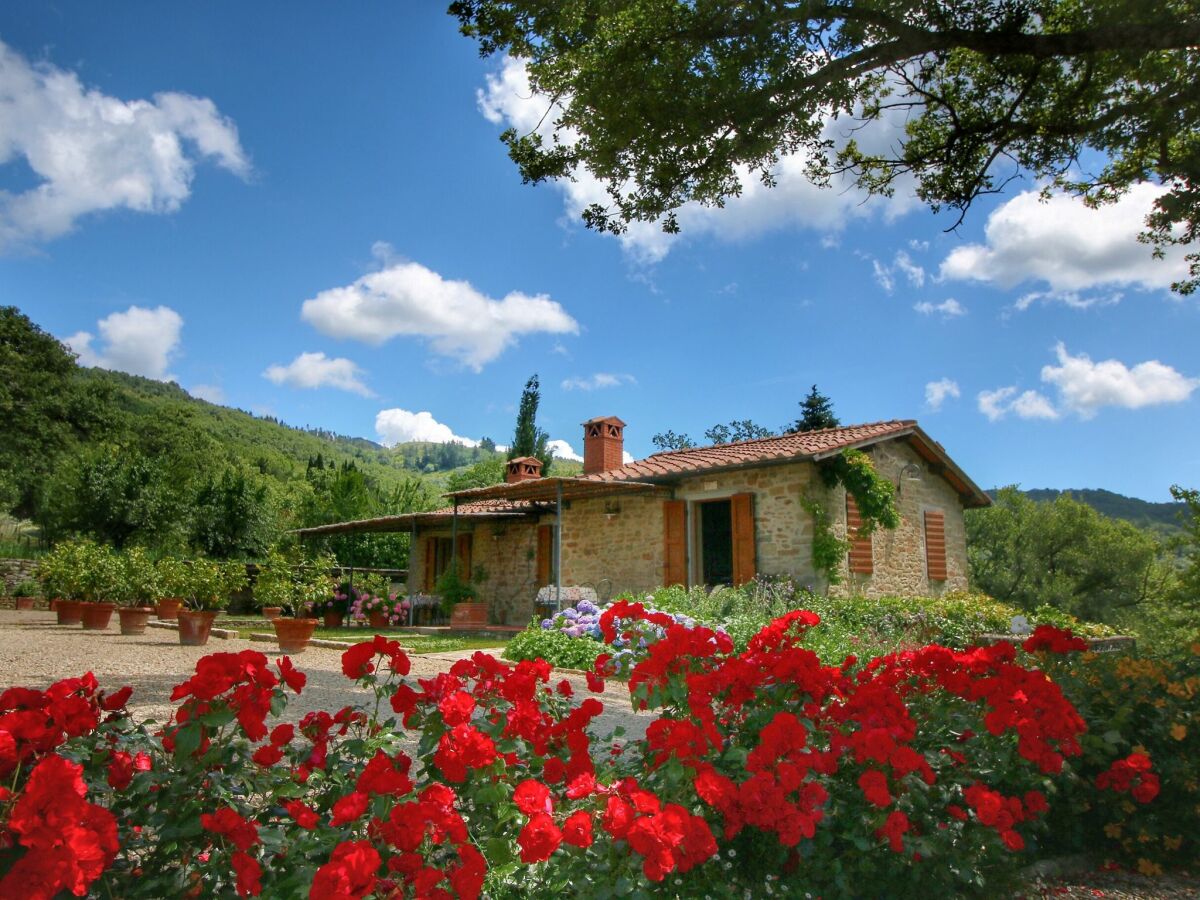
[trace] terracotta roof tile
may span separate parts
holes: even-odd
[[[798,432],[767,438],[674,451],[664,451],[616,468],[584,477],[605,482],[679,476],[709,470],[779,459],[801,459],[821,455],[910,430],[916,426],[915,420],[892,420],[809,432]]]

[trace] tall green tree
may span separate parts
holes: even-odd
[[[813,384],[809,393],[801,403],[801,415],[788,430],[792,432],[806,432],[839,427],[841,423],[833,413],[832,400],[818,391],[817,385]]]
[[[996,598],[1030,611],[1045,603],[1087,620],[1115,623],[1129,618],[1130,609],[1159,600],[1169,590],[1173,574],[1163,560],[1162,548],[1154,536],[1125,521],[1110,519],[1065,494],[1050,502],[1038,502],[1024,496],[1013,486],[994,492],[993,506],[966,512],[968,555],[973,586]]]
[[[543,474],[549,474],[553,454],[548,447],[548,434],[537,426],[537,414],[540,401],[539,375],[535,374],[529,378],[524,387],[521,398],[512,442],[507,455],[508,460],[530,456],[541,460]]]
[[[963,215],[978,197],[999,192],[1020,172],[1096,203],[1114,202],[1133,185],[1147,182],[1166,187],[1147,222],[1146,238],[1156,249],[1194,242],[1200,221],[1200,52],[1200,8],[1194,0],[761,0],[735,3],[695,0],[455,0],[449,9],[484,54],[506,54],[524,61],[533,90],[547,98],[547,114],[535,132],[507,131],[501,136],[526,182],[575,177],[586,171],[607,185],[608,203],[589,206],[583,220],[592,227],[620,233],[633,221],[655,221],[677,232],[676,210],[689,201],[718,206],[742,191],[741,169],[771,187],[782,155],[803,156],[810,180],[827,187],[841,173],[873,193],[889,194],[900,177],[914,177],[918,195],[934,209],[946,207]],[[907,123],[902,134],[886,141],[836,143],[831,137],[831,115],[862,122],[889,118]],[[1200,257],[1191,253],[1192,274],[1178,289],[1192,291],[1200,274]],[[1102,156],[1097,165],[1077,165],[1086,153]]]

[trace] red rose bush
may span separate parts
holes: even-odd
[[[1031,859],[1051,800],[1070,779],[1086,725],[1041,665],[1045,656],[1077,650],[1068,633],[1039,631],[1025,655],[1009,643],[957,651],[934,645],[871,660],[828,667],[800,643],[817,616],[799,610],[773,621],[737,653],[728,635],[620,601],[604,612],[599,625],[607,643],[647,642],[634,664],[601,655],[580,696],[541,659],[512,665],[480,652],[432,678],[409,679],[409,660],[396,642],[378,636],[343,653],[343,674],[369,691],[367,705],[307,713],[296,725],[281,721],[289,696],[303,692],[306,678],[285,656],[274,661],[255,651],[209,654],[171,695],[177,706],[168,723],[135,723],[125,710],[129,689],[106,696],[89,674],[39,691],[12,687],[0,699],[0,896],[254,896],[331,898],[609,895],[726,896],[772,893],[835,896],[945,892],[987,893]],[[624,677],[646,735],[634,740],[602,725],[604,678]],[[1125,792],[1146,803],[1159,788],[1148,759],[1131,757],[1115,764],[1096,789]]]

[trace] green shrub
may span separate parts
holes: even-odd
[[[39,584],[35,581],[30,579],[26,579],[15,585],[12,591],[12,596],[17,597],[37,597],[40,593]]]
[[[558,630],[544,630],[535,624],[525,631],[518,634],[508,643],[503,654],[504,658],[513,661],[544,659],[554,667],[588,670],[592,668],[597,656],[607,648],[601,643],[588,637],[572,637]]]

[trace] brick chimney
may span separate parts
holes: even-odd
[[[593,418],[584,423],[584,453],[583,474],[587,475],[620,467],[623,463],[623,430],[626,423],[614,416]]]
[[[541,471],[542,465],[541,461],[534,457],[520,457],[508,461],[506,468],[506,482],[511,484],[529,480],[541,479]]]

